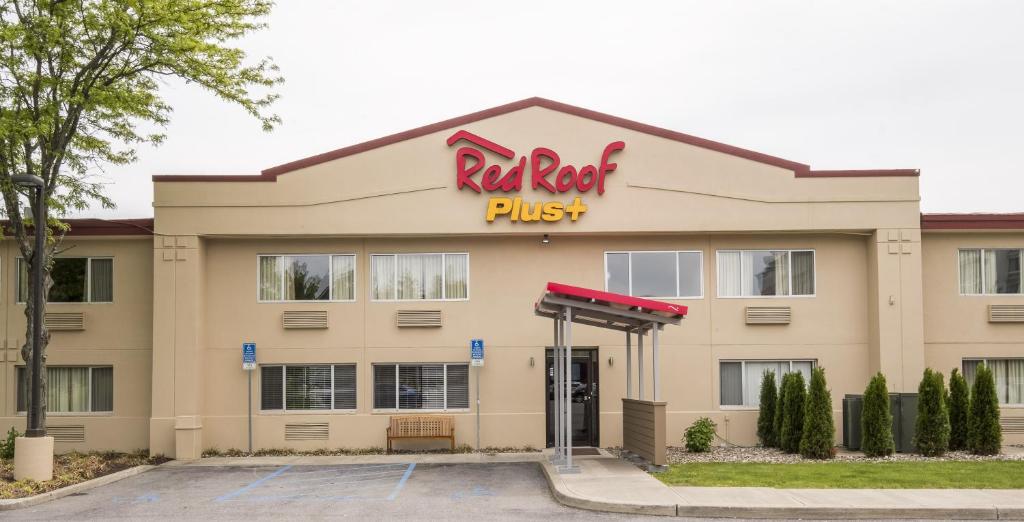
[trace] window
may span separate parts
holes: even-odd
[[[759,402],[761,382],[766,371],[774,371],[777,387],[781,382],[781,377],[786,373],[798,372],[804,375],[805,384],[809,384],[812,369],[816,362],[812,360],[751,360],[747,361],[720,361],[720,406],[730,406],[759,407]]]
[[[469,373],[467,364],[438,364],[377,364],[373,365],[374,391],[374,409],[421,410],[445,410],[469,408]]]
[[[1019,358],[1009,359],[964,359],[963,364],[963,373],[968,385],[973,387],[977,367],[982,364],[986,365],[993,373],[999,404],[1024,405],[1024,359]]]
[[[609,252],[605,254],[606,278],[606,291],[640,297],[671,298],[698,298],[703,296],[702,279],[702,253],[698,251],[643,251],[639,252]]]
[[[47,384],[47,412],[55,413],[113,412],[113,371],[111,366],[85,367],[71,367],[47,366],[46,372]],[[16,403],[18,412],[26,412],[29,392],[29,384],[26,380],[26,367],[17,367],[17,388]]]
[[[269,365],[260,367],[261,410],[353,410],[357,409],[356,398],[356,364],[337,364],[335,365]]]
[[[371,256],[372,300],[455,300],[468,299],[469,273],[469,255],[464,253],[439,253],[435,254],[376,254]]]
[[[813,296],[815,292],[815,253],[811,250],[746,250],[742,251],[718,251],[718,296],[723,297],[796,296]]]
[[[113,258],[63,257],[53,259],[51,274],[53,284],[48,293],[48,302],[57,303],[98,302],[113,302]],[[19,257],[18,262],[18,302],[23,303],[28,300],[30,278],[27,272],[29,266]]]
[[[959,266],[960,288],[961,294],[968,295],[1020,294],[1024,291],[1021,281],[1021,260],[1024,255],[1024,249],[960,249],[959,254]]]
[[[258,301],[272,302],[287,301],[353,301],[355,297],[355,255],[263,255],[258,257],[259,271]]]

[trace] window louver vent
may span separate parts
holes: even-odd
[[[73,443],[78,442],[85,442],[85,429],[84,425],[66,425],[62,426],[47,426],[47,435],[52,436],[55,442]]]
[[[79,331],[84,330],[84,312],[67,312],[57,313],[49,312],[44,314],[44,325],[48,330],[65,331]]]
[[[324,329],[328,328],[327,311],[285,311],[282,315],[282,324],[285,329]]]
[[[791,321],[791,308],[787,306],[775,307],[769,307],[757,306],[755,307],[746,307],[745,312],[746,320],[746,324],[789,324]]]
[[[1024,416],[1017,417],[1001,417],[1000,421],[1001,427],[1003,433],[1015,433],[1024,434]]]
[[[989,322],[997,323],[998,322],[1024,322],[1024,305],[994,305],[989,305]]]
[[[285,424],[285,440],[328,440],[329,436],[329,428],[327,423],[304,423],[300,424]]]
[[[398,327],[442,327],[442,312],[439,310],[399,310],[396,314],[396,323]]]

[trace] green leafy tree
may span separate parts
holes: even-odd
[[[782,425],[782,430],[780,434],[780,448],[787,453],[798,453],[803,430],[806,400],[806,385],[802,374],[798,372],[788,374],[789,382],[785,400]]]
[[[773,424],[773,430],[775,437],[775,443],[774,447],[781,448],[781,437],[782,427],[784,420],[784,412],[786,401],[787,385],[790,373],[784,373],[780,379],[778,396],[776,403]]]
[[[67,227],[58,218],[96,204],[109,209],[114,205],[95,176],[105,165],[126,165],[136,160],[136,147],[146,144],[158,145],[165,136],[144,129],[166,126],[172,108],[159,94],[160,83],[173,78],[205,90],[253,115],[269,131],[280,119],[267,111],[276,97],[271,90],[281,79],[270,58],[248,63],[246,53],[232,43],[262,28],[273,4],[268,0],[0,0],[0,191],[3,197],[3,217],[31,274],[37,263],[44,265],[45,290],[39,303],[30,297],[24,313],[31,319],[36,307],[45,308],[48,289],[53,285],[49,270]],[[16,186],[11,178],[18,173],[41,177],[47,210],[44,217],[47,248],[36,256],[30,237],[31,218],[21,211],[26,197],[36,212],[33,190]],[[24,361],[33,359],[30,340],[21,348]],[[49,334],[44,330],[42,347],[44,360]],[[25,339],[34,338],[29,319]],[[45,369],[41,394],[45,413]],[[31,366],[26,367],[26,378],[31,382]]]
[[[950,423],[945,398],[946,393],[943,376],[940,372],[935,372],[930,368],[926,368],[919,386],[917,413],[913,443],[918,453],[927,456],[942,456],[947,450],[949,445],[950,429]]]
[[[861,449],[868,457],[882,457],[892,455],[895,450],[895,443],[892,432],[893,418],[891,412],[886,379],[882,373],[878,372],[870,381],[864,393],[862,417],[862,440]]]
[[[949,385],[949,401],[948,405],[950,424],[950,430],[949,449],[955,451],[962,451],[968,449],[969,398],[969,391],[966,381],[957,369],[952,369]]]
[[[775,421],[778,398],[778,393],[774,371],[770,370],[765,370],[761,383],[759,413],[757,425],[757,435],[763,447],[776,447],[778,444],[778,437],[775,428]]]
[[[835,431],[831,395],[827,387],[824,369],[816,366],[812,371],[810,386],[806,401],[804,422],[802,430],[802,437],[799,443],[799,450],[801,455],[806,458],[821,459],[832,459],[835,442]]]
[[[1000,415],[994,380],[991,370],[982,363],[977,369],[971,394],[969,413],[968,436],[968,445],[971,452],[980,455],[992,455],[999,454],[1002,440],[1001,428],[999,423]]]

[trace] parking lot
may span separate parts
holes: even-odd
[[[3,513],[2,518],[8,520],[49,520],[173,518],[178,519],[303,519],[340,518],[379,519],[536,519],[556,516],[562,519],[620,518],[615,515],[578,510],[560,505],[550,495],[546,481],[536,463],[472,464],[422,464],[398,463],[319,466],[254,466],[248,467],[164,466],[112,484],[29,508]]]

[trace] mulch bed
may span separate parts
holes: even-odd
[[[54,479],[41,483],[29,480],[14,481],[14,460],[0,460],[0,499],[11,499],[31,496],[51,491],[137,466],[158,464],[171,460],[164,457],[150,457],[145,453],[126,454],[122,453],[107,452],[103,453],[71,453],[55,456],[54,471]]]

